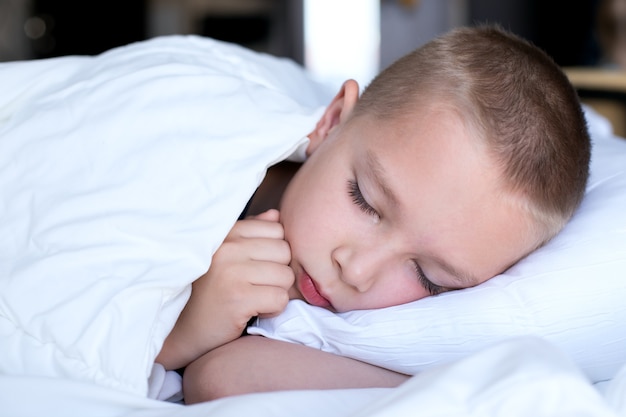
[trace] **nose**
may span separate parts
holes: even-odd
[[[332,254],[334,262],[340,271],[340,279],[347,284],[355,288],[360,292],[366,292],[372,287],[385,261],[384,249],[380,247],[366,246],[342,246],[335,249]]]

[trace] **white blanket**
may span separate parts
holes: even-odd
[[[153,362],[190,293],[190,283],[208,269],[212,256],[263,177],[267,167],[293,153],[316,124],[324,95],[294,63],[254,53],[237,46],[195,37],[166,37],[113,50],[97,57],[71,57],[0,65],[0,278],[0,374],[7,375],[58,377],[95,383],[144,396]]]

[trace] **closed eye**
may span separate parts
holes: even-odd
[[[363,212],[371,216],[376,217],[376,219],[380,219],[380,215],[365,199],[359,187],[358,183],[354,180],[348,180],[348,194],[352,199],[353,203],[359,207]]]
[[[443,287],[432,282],[425,274],[420,266],[417,261],[413,261],[417,277],[420,283],[426,290],[430,295],[436,295],[446,291],[446,288]]]

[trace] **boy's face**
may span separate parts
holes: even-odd
[[[409,121],[390,123],[371,120],[366,117],[355,118],[334,127],[289,184],[281,203],[281,219],[292,253],[291,266],[297,276],[292,298],[301,298],[311,304],[341,312],[358,309],[380,308],[409,302],[437,293],[476,285],[500,273],[529,251],[530,245],[524,214],[502,190],[499,184],[499,172],[455,113],[434,105]]]

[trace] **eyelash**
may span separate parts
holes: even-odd
[[[378,218],[380,218],[379,214],[365,199],[361,191],[357,182],[353,180],[348,180],[348,192],[354,204],[358,206],[363,212],[371,216]]]
[[[434,283],[428,279],[419,265],[416,261],[413,261],[417,276],[420,283],[427,291],[431,295],[436,295],[444,292],[444,288]]]
[[[357,182],[353,180],[348,180],[348,192],[354,204],[356,205],[366,214],[380,218],[379,214],[365,199],[361,191]],[[444,288],[434,283],[428,279],[419,265],[416,261],[413,261],[417,277],[420,283],[427,291],[431,295],[436,295],[445,291]]]

